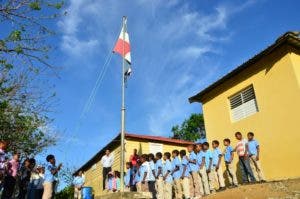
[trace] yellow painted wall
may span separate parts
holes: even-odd
[[[85,186],[89,186],[93,187],[94,195],[97,196],[102,194],[103,193],[102,188],[102,169],[103,169],[100,163],[100,158],[102,157],[99,157],[99,161],[95,162],[96,166],[88,168],[85,172],[85,179],[86,181]],[[125,143],[125,150],[126,148],[125,155],[125,160],[128,161],[130,156],[135,148],[137,149],[140,154],[146,153],[146,154],[150,153],[149,148],[149,143],[148,141],[138,140],[126,140]],[[112,170],[114,171],[115,170],[119,171],[120,169],[120,146],[114,150],[110,151],[114,154],[114,161]],[[171,152],[175,149],[179,150],[186,149],[186,146],[182,146],[167,144],[163,144],[163,149],[162,153],[167,152]]]
[[[285,46],[272,53],[242,72],[216,88],[207,94],[203,100],[203,111],[205,119],[205,125],[209,142],[216,138],[221,141],[225,138],[230,138],[234,147],[236,143],[234,136],[235,131],[241,131],[245,137],[248,131],[254,132],[256,139],[260,142],[261,150],[261,163],[268,180],[300,177],[300,171],[299,167],[300,161],[300,115],[300,88],[299,84],[300,74],[300,58],[299,53],[289,47]],[[229,97],[252,84],[255,91],[259,111],[253,115],[236,122],[232,122],[230,112]]]

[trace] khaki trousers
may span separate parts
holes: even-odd
[[[257,156],[252,155],[250,158],[250,165],[253,172],[254,176],[256,180],[256,181],[260,181],[265,180],[265,178],[263,172],[261,168],[260,162],[256,160],[256,158]]]
[[[165,199],[172,199],[172,183],[164,182],[164,186],[163,197]]]
[[[156,181],[155,187],[156,185],[157,196],[156,194],[157,199],[163,199],[164,187],[163,177],[159,177]]]
[[[182,199],[182,194],[183,196],[182,190],[181,179],[174,179],[174,183],[173,185],[175,194],[175,198],[178,199]]]
[[[210,192],[208,178],[206,170],[206,168],[204,165],[203,168],[199,170],[199,171],[201,178],[204,190],[205,195],[206,194],[210,194]]]
[[[43,186],[44,188],[42,199],[52,199],[53,189],[53,183],[51,182],[44,182]]]
[[[214,169],[215,177],[217,183],[219,187],[219,188],[224,187],[225,187],[225,181],[223,175],[223,171],[222,167],[219,167],[219,168],[217,171],[215,167]]]
[[[227,174],[230,185],[238,185],[238,183],[235,171],[234,170],[232,163],[226,163],[226,174]]]
[[[181,183],[183,191],[183,194],[185,198],[190,198],[190,190],[189,185],[190,187],[189,183],[190,179],[189,177],[183,177],[185,178],[181,179]]]
[[[197,197],[201,196],[201,188],[203,189],[202,183],[198,172],[196,171],[192,172],[191,171],[190,183],[189,181],[190,195],[192,197]],[[203,193],[203,190],[202,191]]]
[[[81,199],[82,198],[82,194],[81,189],[80,189],[76,187],[74,189],[74,199]]]
[[[141,192],[149,192],[148,182],[146,180],[145,183],[141,183]]]
[[[136,183],[137,192],[142,192],[141,183],[142,182],[137,182],[139,183]]]

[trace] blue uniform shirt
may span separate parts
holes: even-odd
[[[202,160],[204,156],[205,158],[205,155],[203,151],[201,151],[197,153],[197,163],[199,167],[200,167],[201,163],[202,165]]]
[[[193,163],[189,162],[189,168],[191,172],[194,172],[199,170],[199,167],[197,163]],[[197,156],[194,152],[193,150],[189,155],[189,159],[192,160],[196,160],[197,162]]]
[[[249,155],[253,155],[257,156],[257,147],[259,146],[259,142],[258,144],[257,140],[256,140],[252,139],[254,140],[248,141],[248,147]]]
[[[134,177],[134,184],[140,182],[141,182],[140,171],[139,173],[140,169],[141,168],[137,169],[137,170]]]
[[[170,172],[167,176],[165,180],[165,182],[170,183],[172,183],[173,180],[171,175],[172,169],[172,165],[170,161],[171,160],[166,160],[164,164],[163,163],[162,173],[163,171],[163,176],[165,176],[168,171]]]
[[[232,152],[233,154],[233,150],[232,146],[227,146],[225,150],[224,158],[225,162],[230,163],[231,155]]]
[[[155,172],[155,166],[153,161],[149,161],[150,172],[149,173],[149,181],[155,181],[155,176],[153,174],[153,169]]]
[[[218,164],[219,158],[221,155],[222,157],[222,152],[221,151],[218,147],[214,149],[212,153],[212,165],[215,166]]]
[[[163,165],[162,164],[162,160],[160,159],[158,159],[155,164],[155,175],[158,177],[163,177],[162,176],[162,171],[161,174],[158,176],[156,175],[158,175],[158,171],[160,168],[161,170]]]
[[[125,176],[124,179],[125,186],[130,186],[131,171],[130,167],[127,171]]]
[[[54,180],[54,174],[53,176],[52,172],[56,167],[49,162],[48,162],[45,169],[44,180],[46,182],[53,182]]]
[[[180,169],[176,171],[173,173],[173,175],[174,180],[176,179],[180,179],[181,175],[180,166],[181,168],[181,163],[178,157],[176,156],[172,161],[172,165],[173,171],[176,167],[176,166]]]
[[[83,186],[85,179],[84,181],[84,177],[80,176],[76,176],[73,181],[73,185],[76,186]]]
[[[182,175],[185,177],[189,177],[189,164],[187,159],[185,155],[182,159],[181,164],[181,170],[180,168],[181,172],[181,176],[184,168],[185,166],[186,168],[186,170],[184,174]]]
[[[205,163],[206,169],[209,169],[210,160],[212,159],[212,154],[211,150],[208,149],[208,150],[204,152],[205,158]]]

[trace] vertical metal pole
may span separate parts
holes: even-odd
[[[121,175],[121,184],[121,192],[124,192],[124,171],[125,163],[124,165],[125,157],[125,147],[124,143],[125,137],[125,65],[124,50],[124,46],[126,26],[126,18],[127,17],[123,16],[122,30],[123,40],[123,50],[122,69],[122,98],[121,117],[121,159],[120,169]]]

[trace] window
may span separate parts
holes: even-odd
[[[238,93],[232,97],[229,98],[230,102],[231,113],[232,119],[235,122],[254,114],[259,111],[258,110],[255,94],[253,87],[254,86],[251,86]]]

